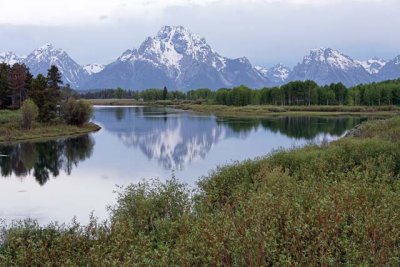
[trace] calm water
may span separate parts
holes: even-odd
[[[136,107],[96,107],[93,120],[102,126],[102,131],[82,137],[38,143],[26,143],[0,147],[0,166],[1,170],[0,187],[0,219],[10,220],[15,219],[34,218],[43,224],[51,221],[70,222],[75,215],[81,223],[87,223],[90,211],[102,219],[107,218],[106,206],[114,204],[116,185],[125,185],[149,178],[169,179],[173,174],[179,179],[193,186],[197,179],[219,165],[264,155],[275,149],[303,145],[310,142],[328,142],[341,136],[366,118],[331,118],[289,117],[265,119],[222,119],[211,116],[200,116],[177,110],[160,108]]]

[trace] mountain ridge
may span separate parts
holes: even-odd
[[[127,49],[114,61],[107,65],[97,64],[80,65],[69,56],[67,52],[50,44],[46,44],[34,50],[25,57],[20,57],[12,52],[0,53],[0,61],[11,65],[15,63],[24,63],[35,76],[40,73],[46,75],[48,69],[53,64],[59,68],[63,78],[64,83],[68,83],[74,88],[82,90],[121,87],[127,89],[134,89],[161,88],[165,86],[171,89],[177,89],[186,90],[207,87],[212,89],[227,88],[242,85],[255,88],[277,86],[296,80],[313,80],[320,85],[341,82],[347,86],[398,78],[400,77],[400,55],[391,60],[376,58],[362,61],[354,59],[334,49],[321,47],[312,50],[292,69],[280,63],[270,68],[253,65],[246,57],[234,58],[225,57],[213,50],[206,40],[183,26],[163,26],[156,35],[147,37],[138,48]]]

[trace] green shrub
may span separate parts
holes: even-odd
[[[29,221],[4,227],[0,232],[0,266],[39,266],[45,264],[56,266],[379,266],[400,266],[400,141],[397,137],[400,126],[400,119],[392,119],[384,122],[369,122],[360,128],[360,138],[346,138],[322,147],[310,146],[300,149],[276,152],[268,157],[222,167],[200,180],[198,191],[194,194],[184,185],[173,179],[164,183],[158,181],[144,182],[127,187],[119,192],[116,206],[111,208],[109,221],[102,223],[91,217],[90,223],[86,227],[78,224],[41,226]],[[388,130],[389,134],[382,132]]]
[[[76,100],[73,98],[69,98],[62,106],[62,116],[63,118],[68,124],[73,125],[81,126],[88,122],[90,120],[93,111],[91,106],[87,101],[83,100]]]
[[[24,101],[23,104],[21,108],[22,119],[21,120],[21,124],[24,129],[31,129],[32,125],[32,124],[36,119],[39,113],[38,107],[36,105],[31,99],[28,99]]]

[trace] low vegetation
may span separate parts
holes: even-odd
[[[63,122],[42,123],[36,121],[32,121],[29,130],[25,124],[21,110],[14,111],[8,110],[0,110],[0,143],[11,143],[25,141],[36,140],[41,141],[54,138],[81,135],[100,130],[100,127],[93,123],[87,122],[80,126],[70,125]]]
[[[233,106],[219,105],[207,105],[176,103],[174,107],[185,110],[190,110],[199,113],[213,114],[218,116],[233,117],[251,117],[282,116],[294,116],[298,115],[303,116],[334,116],[353,115],[390,116],[394,116],[400,113],[400,107],[396,106],[284,106],[262,105]]]
[[[53,137],[60,137],[87,133],[99,129],[99,126],[89,123],[92,113],[92,108],[89,103],[83,100],[74,100],[75,95],[69,86],[61,87],[61,74],[56,66],[52,66],[48,71],[47,77],[40,74],[35,78],[31,74],[24,64],[15,64],[12,66],[2,63],[0,65],[0,142],[7,142],[22,141],[34,139],[45,139]]]
[[[145,181],[119,190],[117,206],[110,208],[110,219],[103,223],[92,217],[88,225],[82,226],[75,222],[68,225],[52,224],[40,227],[35,221],[26,221],[3,226],[0,236],[0,265],[11,266],[36,266],[40,265],[63,266],[129,266],[133,265],[150,266],[296,266],[396,266],[400,265],[400,116],[383,121],[369,121],[351,132],[348,137],[324,146],[311,145],[304,148],[285,151],[277,151],[267,157],[221,167],[199,180],[198,188],[194,191],[174,179],[163,183],[156,181]]]
[[[73,98],[69,98],[64,104],[63,102],[61,109],[62,117],[67,124],[72,125],[81,126],[88,122],[90,119],[92,115],[93,111],[91,106],[87,101],[83,100],[76,100]]]

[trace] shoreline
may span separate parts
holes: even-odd
[[[147,107],[151,106],[158,107],[167,107],[194,112],[198,114],[208,114],[217,116],[247,118],[257,118],[281,116],[367,116],[388,117],[392,117],[400,113],[400,107],[394,106],[281,106],[261,105],[235,106],[230,106],[206,104],[201,104],[170,101],[153,101],[149,102],[139,101],[132,99],[88,99],[89,103],[95,106],[130,107],[128,106],[143,107]]]
[[[240,262],[246,252],[252,259],[259,256],[263,259],[267,256],[270,262],[286,263],[281,255],[305,266],[321,260],[338,265],[344,264],[373,265],[396,265],[397,261],[400,223],[397,214],[400,187],[398,169],[400,116],[381,121],[370,121],[354,128],[359,129],[356,135],[342,138],[325,146],[313,146],[277,151],[265,157],[224,165],[199,179],[196,193],[179,181],[174,179],[164,182],[157,180],[142,181],[120,189],[116,205],[105,223],[92,216],[89,227],[75,222],[68,224],[52,224],[41,226],[34,222],[10,225],[0,224],[0,235],[4,236],[5,243],[0,244],[0,258],[9,265],[32,265],[32,258],[39,262],[48,262],[54,265],[101,265],[105,257],[111,265],[120,265],[129,261],[146,265],[156,253],[168,260],[169,265],[211,265],[217,261],[208,255],[224,256],[228,250],[234,262]],[[311,252],[311,258],[304,258],[304,251]],[[144,254],[150,256],[138,259],[134,256]],[[350,248],[342,244],[350,244],[351,254],[347,254]],[[264,244],[252,255],[260,243]],[[333,242],[320,242],[327,239]],[[160,233],[160,229],[169,229]],[[379,251],[372,250],[379,246]]]
[[[62,138],[69,138],[76,137],[92,133],[99,131],[101,127],[94,123],[90,122],[80,127],[75,126],[62,124],[54,125],[40,125],[39,127],[35,127],[28,131],[24,131],[19,129],[5,129],[4,127],[0,127],[0,131],[2,134],[0,137],[0,145],[7,145],[19,143],[34,142],[42,142]]]

